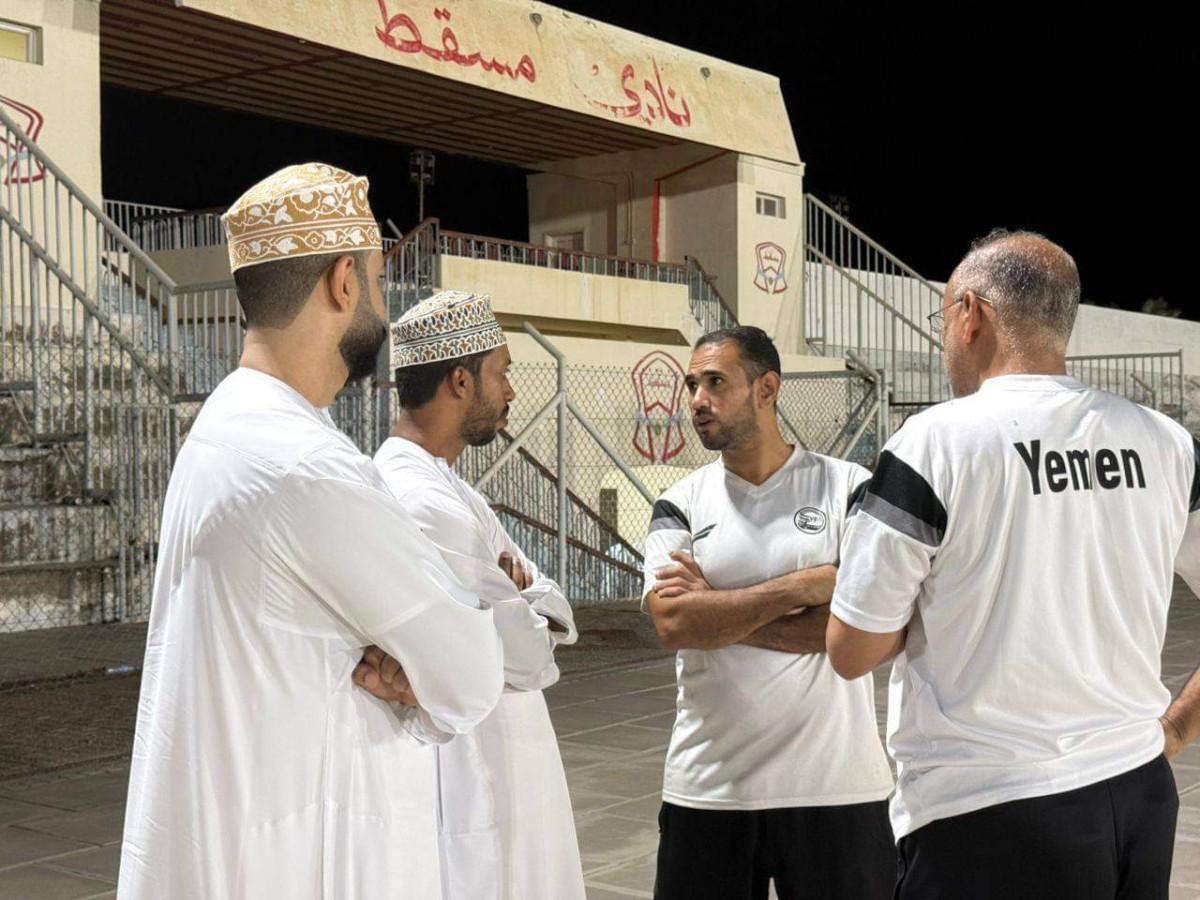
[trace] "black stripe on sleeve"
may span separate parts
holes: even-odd
[[[885,449],[881,454],[874,474],[869,482],[860,510],[897,531],[930,546],[940,546],[948,521],[946,509],[926,479],[908,464]]]
[[[687,517],[683,511],[673,503],[667,500],[659,499],[654,505],[649,530],[651,532],[668,529],[690,531],[690,525]]]
[[[1193,446],[1194,470],[1190,496],[1189,512],[1194,512],[1200,508],[1200,443],[1193,437]]]

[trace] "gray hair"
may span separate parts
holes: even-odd
[[[1031,231],[998,229],[975,241],[952,277],[956,300],[969,290],[993,302],[998,328],[1016,344],[1066,344],[1072,331],[1081,295],[1080,280],[1076,263],[1066,251],[1043,236]]]

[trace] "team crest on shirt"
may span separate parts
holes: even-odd
[[[827,525],[827,516],[825,512],[814,507],[805,507],[800,509],[795,513],[794,522],[797,528],[801,531],[808,534],[818,534],[824,531]]]

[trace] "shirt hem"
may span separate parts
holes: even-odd
[[[886,800],[893,792],[893,788],[890,784],[886,789],[882,788],[851,794],[838,794],[818,796],[807,796],[746,801],[740,800],[716,800],[701,798],[684,797],[664,790],[662,794],[663,801],[675,805],[694,809],[711,810],[751,811],[782,808],[842,806]]]
[[[881,617],[861,611],[851,606],[842,597],[835,595],[830,604],[830,612],[844,623],[863,631],[880,634],[892,633],[901,630],[909,621],[911,614],[898,617]]]
[[[985,809],[1008,802],[1052,796],[1091,786],[1103,781],[1124,775],[1164,754],[1160,746],[1152,752],[1138,755],[1132,762],[1126,761],[1076,775],[1066,779],[1057,779],[1055,783],[1046,783],[1013,788],[946,804],[937,810],[918,816],[912,816],[906,825],[892,821],[896,841],[934,822]]]

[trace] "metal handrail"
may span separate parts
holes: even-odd
[[[818,198],[809,194],[805,194],[805,201],[833,219],[840,225],[848,230],[874,250],[897,266],[904,274],[936,292],[941,292],[940,288],[921,275],[912,267],[900,260],[896,255],[889,251]]]
[[[176,288],[176,282],[123,232],[107,213],[71,180],[59,166],[0,108],[0,122],[15,134],[18,139],[38,162],[66,187],[71,195],[102,225],[108,237],[121,245],[122,250],[140,263],[172,294]]]
[[[91,300],[83,290],[34,239],[5,207],[0,206],[0,218],[38,259],[63,285],[68,291],[103,328],[110,333],[112,340],[118,344],[145,373],[167,398],[172,398],[172,392],[159,373],[141,353]]]
[[[808,252],[833,269],[844,279],[863,292],[886,312],[890,313],[940,352],[944,349],[941,342],[902,312],[898,310],[884,298],[846,269],[835,262],[825,254],[815,248],[809,247]]]
[[[698,259],[691,256],[685,256],[685,261],[696,268],[703,282],[711,292],[728,318],[734,324],[738,323],[736,316],[716,286],[716,277],[708,274]]]

